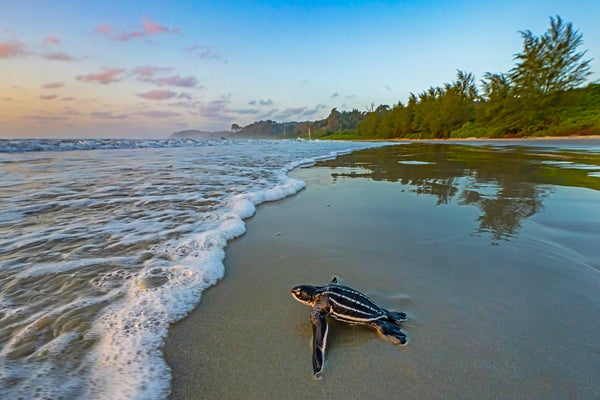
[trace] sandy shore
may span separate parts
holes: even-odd
[[[400,183],[331,177],[334,169],[321,167],[297,170],[291,174],[307,182],[308,188],[294,197],[260,206],[255,216],[247,221],[247,234],[231,242],[227,249],[225,279],[205,292],[198,308],[172,328],[163,351],[173,373],[171,399],[324,399],[328,398],[481,399],[591,399],[600,397],[600,349],[597,338],[600,327],[598,290],[600,283],[598,271],[565,264],[564,256],[539,254],[528,237],[499,245],[490,245],[489,239],[472,235],[474,212],[467,207],[452,209],[436,207],[433,200],[407,192]],[[395,346],[382,340],[372,330],[332,322],[323,381],[313,379],[311,369],[309,308],[293,300],[288,292],[293,285],[326,283],[333,274],[341,276],[345,283],[365,292],[386,308],[406,311],[410,316],[404,327],[410,338],[407,346]]]

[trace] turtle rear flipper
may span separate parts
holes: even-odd
[[[405,333],[395,324],[384,320],[380,320],[373,323],[372,325],[377,331],[380,335],[384,337],[390,341],[394,344],[399,344],[404,345],[407,341],[407,337]]]
[[[393,311],[384,310],[386,314],[387,318],[386,319],[391,322],[396,323],[403,322],[407,320],[407,314],[403,312],[399,312]]]

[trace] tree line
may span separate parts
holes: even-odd
[[[239,134],[278,137],[307,137],[309,128],[313,138],[336,139],[448,138],[481,137],[516,137],[536,135],[556,136],[578,134],[600,134],[600,84],[591,83],[583,87],[591,73],[591,59],[585,59],[586,51],[578,51],[583,43],[583,35],[570,23],[565,23],[560,16],[550,17],[550,25],[544,34],[537,36],[528,30],[519,32],[523,41],[521,52],[514,55],[515,65],[509,71],[501,73],[485,73],[478,86],[475,75],[459,69],[454,80],[441,86],[432,87],[418,94],[411,93],[406,104],[399,102],[393,106],[372,104],[363,112],[356,110],[339,112],[335,107],[326,119],[315,121],[280,123],[272,121],[260,121],[239,130]]]

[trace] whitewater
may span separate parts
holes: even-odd
[[[186,316],[199,302],[203,291],[225,276],[223,262],[227,242],[245,233],[244,219],[254,215],[256,205],[293,195],[305,187],[304,182],[287,177],[290,170],[345,153],[382,144],[316,141],[176,140],[57,139],[53,140],[0,140],[0,393],[5,398],[165,399],[170,392],[170,370],[163,357],[161,348],[170,324]]]

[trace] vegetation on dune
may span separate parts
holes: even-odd
[[[406,105],[399,101],[395,106],[381,105],[377,107],[373,104],[364,112],[357,110],[339,112],[335,107],[326,119],[317,121],[279,123],[272,121],[256,122],[238,130],[239,136],[257,136],[283,138],[308,137],[309,129],[312,138],[335,139],[386,139],[403,138],[416,139],[484,137],[508,137],[586,135],[600,134],[600,84],[591,83],[583,87],[591,73],[591,60],[584,59],[586,51],[578,51],[583,42],[583,35],[559,17],[550,17],[550,26],[543,35],[537,36],[528,30],[520,32],[523,42],[522,50],[514,56],[515,66],[506,73],[486,73],[478,86],[476,78],[472,73],[458,70],[455,80],[438,87],[432,87],[418,94],[411,93]]]

